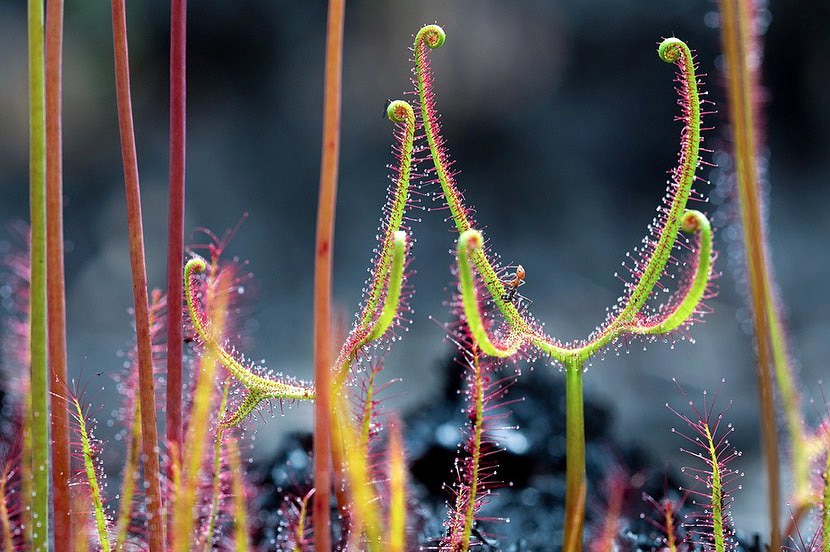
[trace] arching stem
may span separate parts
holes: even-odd
[[[583,360],[573,356],[566,363],[566,491],[564,552],[581,552],[582,546],[586,490],[584,417],[583,402]]]

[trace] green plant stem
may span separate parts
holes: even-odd
[[[582,379],[583,375],[583,361],[575,357],[567,362],[565,367],[566,375],[566,491],[564,552],[580,552],[582,548],[582,540],[586,494],[585,455],[585,444]]]
[[[186,79],[185,63],[186,55],[186,0],[172,0],[171,7],[170,85],[170,159],[167,276],[167,296],[172,308],[168,309],[167,320],[167,342],[166,437],[171,451],[176,451],[181,457],[182,429],[182,400],[183,310],[180,306],[183,293],[183,278],[181,268],[184,252],[184,199],[185,195]]]
[[[64,0],[49,0],[46,5],[45,49],[46,197],[46,237],[47,267],[48,351],[50,373],[51,409],[53,524],[54,539],[68,552],[72,551],[72,526],[70,516],[70,461],[68,416],[65,402],[62,397],[65,390],[67,365],[66,344],[66,305],[64,259],[62,156],[62,52],[64,7]]]
[[[224,429],[220,427],[217,431],[214,442],[213,471],[211,497],[211,504],[208,529],[205,535],[204,548],[205,552],[210,552],[213,548],[213,539],[219,510],[220,500],[221,480],[222,458],[222,449]],[[226,408],[229,389],[229,382],[225,384],[220,405],[220,410],[219,419],[224,418]]]
[[[774,340],[771,332],[770,314],[774,309],[771,300],[772,295],[767,275],[767,261],[758,193],[756,126],[753,117],[753,75],[748,63],[750,52],[750,26],[748,6],[743,0],[720,0],[721,38],[727,69],[728,106],[735,152],[735,160],[751,300],[758,362],[759,400],[761,412],[761,427],[766,461],[770,527],[771,531],[770,548],[777,551],[781,546],[779,515],[780,490],[778,440],[771,375]],[[801,446],[801,435],[791,435],[795,447]]]
[[[233,549],[237,552],[247,552],[252,548],[249,544],[248,509],[245,481],[245,471],[242,464],[239,441],[237,438],[232,438],[230,443],[228,443],[229,457],[229,465],[232,476],[232,493],[234,497],[234,526],[233,537],[234,545]]]
[[[723,499],[724,493],[721,475],[721,467],[717,452],[717,448],[715,443],[708,423],[703,426],[707,442],[707,447],[710,455],[711,475],[711,496],[710,505],[712,520],[712,535],[714,542],[716,552],[725,552],[724,516]]]
[[[124,171],[130,260],[132,275],[139,371],[139,392],[141,413],[145,487],[145,500],[148,528],[147,539],[150,552],[161,552],[164,546],[164,521],[162,515],[158,445],[158,438],[149,314],[138,167],[131,105],[127,32],[125,0],[112,0],[112,16],[115,58],[116,87],[120,136]]]
[[[221,358],[213,348],[207,348],[200,359],[196,385],[192,397],[191,412],[186,434],[188,453],[182,457],[181,485],[177,487],[172,524],[175,533],[171,537],[172,549],[178,552],[189,552],[201,539],[194,534],[195,515],[199,489],[204,478],[205,450],[211,435],[210,424],[211,412],[215,407],[216,375]],[[209,330],[199,327],[196,332],[202,335],[208,331],[212,336],[212,342],[220,342],[226,329],[228,305],[228,282],[234,276],[229,272],[220,272],[214,262],[206,288],[205,307],[212,322]],[[227,385],[221,399],[219,423],[223,419],[226,406]],[[221,426],[214,437],[214,442],[217,447],[221,446]],[[212,532],[206,536],[206,543],[211,544]],[[194,293],[187,293],[189,299]],[[192,280],[188,274],[187,281]],[[218,470],[214,473],[218,478]],[[220,459],[217,452],[216,460]]]
[[[49,392],[47,380],[47,310],[46,269],[46,197],[45,174],[45,120],[44,13],[42,0],[28,0],[29,91],[30,161],[31,273],[30,278],[30,369],[32,464],[33,485],[31,502],[32,548],[35,552],[47,552],[49,548],[49,502],[50,494],[49,471]]]
[[[389,466],[389,489],[390,497],[388,531],[388,552],[404,552],[406,544],[406,473],[405,458],[399,421],[391,424],[388,450]]]
[[[329,552],[331,548],[330,519],[330,444],[332,340],[331,333],[332,256],[340,140],[340,133],[343,37],[345,13],[345,0],[330,0],[328,6],[325,58],[322,155],[315,249],[314,290],[314,369],[316,393],[313,451],[315,497],[313,501],[313,522],[315,529],[315,551],[320,552]]]
[[[471,473],[468,483],[469,489],[463,528],[461,546],[462,552],[467,552],[470,547],[470,543],[473,527],[478,488],[481,457],[481,448],[484,429],[484,384],[481,369],[479,350],[476,346],[473,350],[475,419],[473,423],[471,461],[472,466]]]
[[[79,427],[78,431],[81,443],[81,453],[83,461],[86,479],[89,486],[99,545],[102,552],[110,552],[107,520],[104,508],[102,495],[95,464],[95,457],[93,453],[85,416],[79,400],[75,398],[71,401],[75,409]],[[65,543],[61,543],[57,548],[64,550]]]

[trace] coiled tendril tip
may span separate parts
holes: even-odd
[[[483,237],[480,231],[475,229],[471,229],[462,233],[459,238],[459,244],[472,250],[477,249],[482,246],[483,241]]]
[[[199,273],[206,271],[206,264],[204,260],[198,257],[193,257],[195,258],[190,259],[186,265],[186,273],[193,273],[191,272]]]
[[[683,41],[675,37],[670,37],[663,40],[658,47],[658,56],[664,61],[668,63],[676,63],[682,55],[688,59],[691,57],[689,48]]]
[[[430,24],[421,28],[416,37],[416,43],[423,42],[431,49],[439,48],[444,44],[446,37],[445,31],[438,24]]]
[[[414,118],[414,110],[408,102],[401,100],[394,100],[388,104],[386,114],[388,119],[396,123],[401,123]]]
[[[705,215],[699,211],[695,210],[687,210],[684,214],[682,220],[682,230],[687,233],[696,233],[701,231],[704,227],[708,231],[710,223]]]

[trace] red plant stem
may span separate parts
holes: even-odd
[[[758,367],[759,394],[761,413],[761,426],[767,467],[769,514],[771,533],[770,550],[781,549],[779,514],[780,490],[777,427],[771,377],[772,361],[771,357],[772,341],[768,322],[765,298],[772,296],[766,276],[767,263],[758,192],[757,155],[752,95],[754,90],[751,70],[748,66],[750,42],[750,14],[747,2],[740,0],[721,0],[720,5],[723,49],[727,64],[727,82],[729,115],[733,134],[736,167],[751,297]]]
[[[184,199],[185,194],[186,78],[185,64],[186,54],[186,0],[172,0],[171,18],[170,71],[170,154],[167,283],[168,287],[167,346],[167,362],[166,433],[169,450],[177,451],[178,458],[169,461],[181,460],[182,426],[182,398],[183,310],[182,305],[183,287]]]
[[[50,371],[51,411],[53,516],[54,540],[71,552],[73,542],[70,515],[70,461],[68,415],[64,397],[67,378],[65,272],[64,268],[62,182],[62,50],[64,7],[64,0],[48,0],[46,7],[45,46],[46,197],[47,299],[48,333],[48,355]]]
[[[315,552],[327,552],[331,551],[330,516],[330,498],[331,476],[329,465],[330,451],[331,387],[331,367],[332,363],[331,332],[332,256],[340,138],[342,65],[345,0],[330,0],[328,6],[325,59],[322,154],[315,252],[314,305],[314,364],[316,393],[313,455],[315,495],[313,501],[313,525],[315,529]]]
[[[130,261],[132,274],[139,370],[139,388],[141,415],[145,487],[145,500],[148,522],[148,542],[150,552],[159,552],[163,551],[164,537],[159,476],[158,435],[149,318],[149,313],[138,168],[131,103],[125,0],[112,0],[112,15],[114,43],[117,103],[123,164],[124,169]]]

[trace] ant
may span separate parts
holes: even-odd
[[[525,284],[525,280],[526,272],[522,265],[517,265],[513,277],[507,280],[502,282],[505,288],[505,293],[501,295],[501,300],[512,303],[517,295],[518,288]]]

